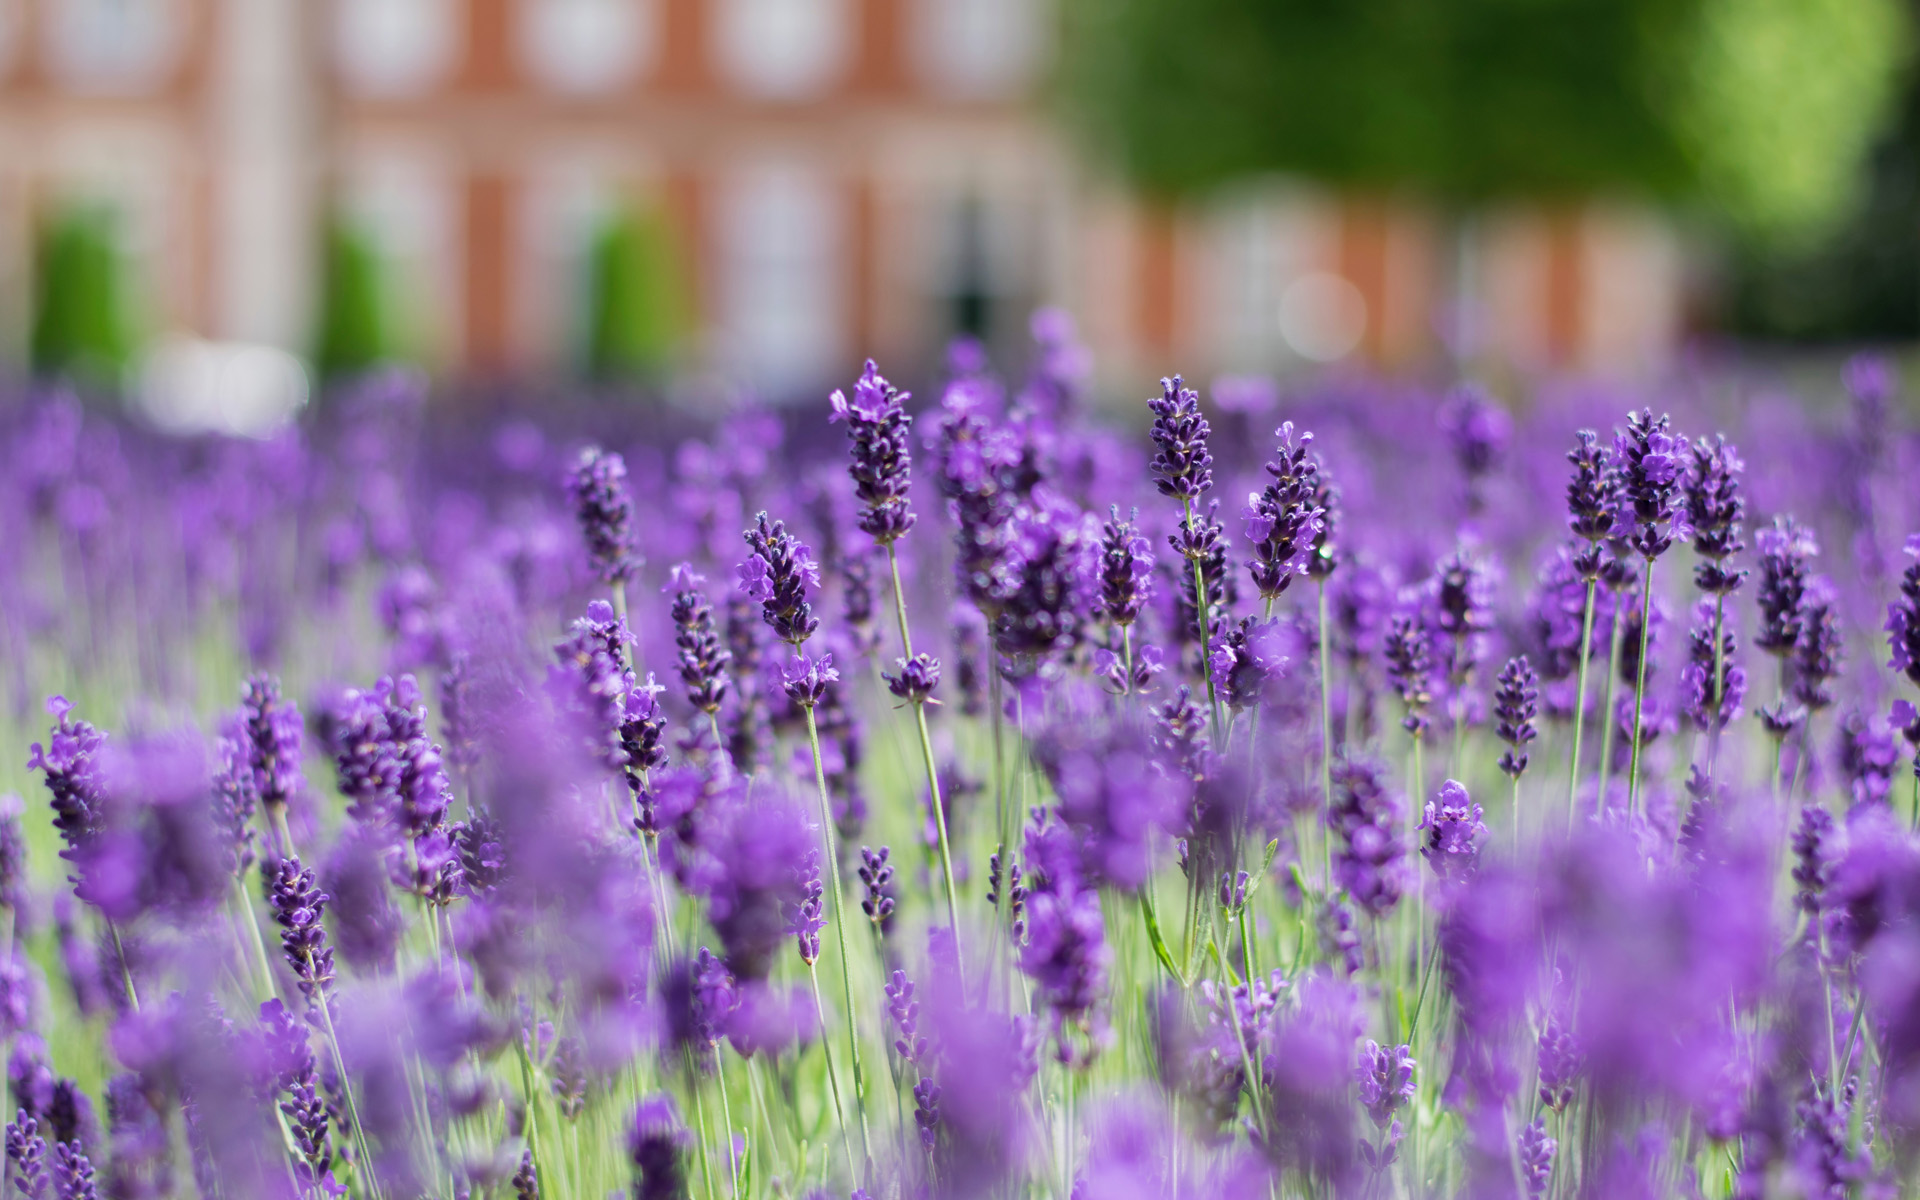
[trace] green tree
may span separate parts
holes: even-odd
[[[314,351],[315,365],[323,378],[334,378],[363,372],[397,357],[400,344],[387,265],[372,235],[348,218],[336,216],[328,220],[323,233],[321,293]]]
[[[32,369],[41,375],[63,375],[94,386],[115,387],[121,382],[136,346],[126,257],[123,250],[117,213],[106,205],[88,202],[63,205],[40,227],[35,258],[35,304],[29,350]]]
[[[651,378],[667,368],[682,339],[687,319],[683,287],[670,236],[655,214],[625,207],[608,217],[595,232],[587,257],[586,278],[585,365],[590,374],[600,378]]]
[[[1569,198],[1611,194],[1707,204],[1749,231],[1772,238],[1816,228],[1846,209],[1859,161],[1887,111],[1908,46],[1910,21],[1897,0],[1068,0],[1063,92],[1080,125],[1137,183],[1166,196],[1196,192],[1251,175],[1281,171],[1369,190],[1409,190],[1457,204],[1504,197]]]

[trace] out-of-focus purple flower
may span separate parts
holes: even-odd
[[[1281,677],[1289,662],[1284,645],[1282,628],[1277,618],[1260,622],[1248,616],[1238,623],[1216,629],[1209,658],[1214,683],[1222,701],[1237,712],[1266,700],[1269,684]]]
[[[863,507],[858,526],[882,545],[896,541],[912,527],[916,518],[909,505],[911,455],[908,435],[913,420],[903,405],[911,395],[900,391],[879,374],[876,364],[869,359],[850,399],[839,389],[830,396],[831,421],[846,420],[852,445],[849,472]]]
[[[890,692],[897,697],[911,704],[939,704],[931,697],[940,680],[940,661],[927,653],[921,652],[908,659],[896,659],[898,674],[883,674]]]
[[[582,450],[568,478],[568,493],[596,574],[607,583],[618,584],[631,577],[636,567],[632,522],[633,505],[625,461],[619,454],[608,452],[595,445]]]
[[[1003,598],[993,629],[995,647],[1025,669],[1068,647],[1078,635],[1089,598],[1081,594],[1088,574],[1087,554],[1092,548],[1087,519],[1070,503],[1061,498],[1036,496],[1035,503],[1020,506],[1009,528],[1010,566],[1016,586]]]
[[[1303,981],[1298,1005],[1283,1020],[1275,1019],[1256,1056],[1257,1083],[1265,1092],[1266,1127],[1253,1131],[1254,1145],[1276,1169],[1295,1170],[1326,1183],[1333,1196],[1353,1193],[1360,1157],[1349,1096],[1357,1022],[1353,995],[1349,985],[1315,974]]]
[[[332,915],[340,953],[357,969],[382,972],[392,967],[403,930],[403,921],[389,894],[389,873],[385,861],[388,848],[373,833],[348,831],[336,844],[324,864],[326,905]]]
[[[737,987],[724,963],[703,946],[692,960],[682,959],[668,965],[660,980],[658,990],[669,1046],[675,1051],[690,1054],[695,1064],[706,1070],[736,1001]]]
[[[732,658],[734,713],[726,732],[727,750],[735,766],[743,772],[756,773],[763,767],[773,737],[768,721],[763,668],[763,625],[753,616],[751,603],[746,597],[736,594],[729,597],[726,634],[728,650]]]
[[[811,892],[818,880],[818,862],[808,871],[809,856],[817,852],[816,836],[798,809],[780,800],[757,797],[750,809],[729,798],[721,803],[731,811],[708,815],[712,825],[702,834],[705,850],[712,856],[697,885],[707,898],[708,918],[723,945],[729,970],[744,982],[766,978],[783,938],[792,932],[810,938],[817,950],[818,898]]]
[[[1756,543],[1760,553],[1760,577],[1756,598],[1761,616],[1761,627],[1754,644],[1767,653],[1779,657],[1789,656],[1800,641],[1805,628],[1807,594],[1810,581],[1810,559],[1819,553],[1812,532],[1784,515],[1756,534]]]
[[[1056,1021],[1085,1025],[1105,1002],[1112,951],[1106,939],[1098,892],[1082,886],[1070,875],[1056,873],[1028,893],[1028,940],[1020,955],[1020,967],[1034,982],[1041,997],[1053,1013]],[[1060,1046],[1064,1062],[1069,1051],[1063,1038]]]
[[[1887,804],[1898,755],[1893,733],[1880,727],[1862,712],[1854,710],[1845,714],[1837,724],[1835,759],[1851,800],[1850,811]]]
[[[1842,638],[1835,610],[1837,599],[1831,583],[1823,577],[1816,577],[1807,588],[1800,638],[1792,653],[1793,666],[1791,692],[1794,699],[1811,713],[1816,713],[1832,705],[1835,698],[1828,685],[1841,671]]]
[[[1430,638],[1417,615],[1400,615],[1392,618],[1385,635],[1382,648],[1389,680],[1397,691],[1405,708],[1403,727],[1416,738],[1422,736],[1429,724],[1428,710],[1433,701]]]
[[[636,1108],[631,1122],[627,1143],[628,1156],[633,1170],[632,1200],[686,1200],[691,1194],[685,1163],[688,1136],[670,1096],[662,1093],[642,1100]]]
[[[1822,900],[1836,856],[1833,818],[1825,808],[1815,802],[1802,807],[1792,838],[1794,864],[1792,876],[1796,885],[1795,908],[1817,919],[1822,907]]]
[[[285,1119],[299,1158],[296,1164],[302,1186],[334,1194],[338,1187],[330,1173],[333,1154],[326,1101],[321,1094],[319,1074],[306,1027],[294,1019],[277,998],[261,1004],[259,1016],[276,1090],[287,1093],[278,1106]]]
[[[1198,391],[1185,387],[1180,376],[1162,379],[1163,396],[1147,401],[1155,417],[1151,432],[1157,451],[1150,465],[1156,477],[1155,483],[1161,494],[1189,504],[1212,487],[1212,459],[1207,446],[1211,428],[1200,411]]]
[[[1333,801],[1327,819],[1329,830],[1341,839],[1333,857],[1333,877],[1357,905],[1376,917],[1387,914],[1398,902],[1405,888],[1405,847],[1400,838],[1401,806],[1385,785],[1383,768],[1375,762],[1344,758],[1332,767]]]
[[[1741,526],[1745,508],[1738,478],[1746,466],[1722,436],[1710,441],[1703,437],[1694,442],[1690,469],[1686,478],[1687,519],[1692,528],[1694,548],[1701,560],[1695,568],[1696,586],[1707,595],[1724,596],[1737,590],[1746,576],[1746,570],[1729,570],[1727,560],[1745,549]]]
[[[1550,1011],[1541,1026],[1537,1041],[1538,1096],[1542,1105],[1556,1113],[1563,1112],[1571,1102],[1582,1067],[1582,1056],[1575,1038],[1565,1025],[1559,1011]]]
[[[260,803],[272,808],[285,805],[305,787],[300,765],[303,757],[303,723],[297,706],[283,698],[278,682],[271,675],[257,674],[247,681],[243,695],[242,710],[248,741],[248,762],[253,774],[255,793]]]
[[[1508,746],[1499,763],[1501,770],[1516,781],[1528,767],[1529,757],[1525,747],[1538,736],[1534,721],[1538,713],[1538,690],[1536,677],[1527,656],[1521,655],[1508,661],[1497,680],[1495,694],[1496,734]]]
[[[1090,885],[1108,884],[1131,892],[1139,889],[1148,879],[1153,836],[1177,821],[1188,788],[1179,776],[1169,780],[1155,762],[1145,729],[1125,719],[1106,726],[1077,719],[1051,723],[1033,743],[1033,756],[1052,786],[1060,819],[1072,833],[1078,871]]]
[[[1736,657],[1738,645],[1731,621],[1723,615],[1720,632],[1719,661],[1719,696],[1715,702],[1714,604],[1702,599],[1694,605],[1692,626],[1689,631],[1689,657],[1681,672],[1681,694],[1684,715],[1694,727],[1703,730],[1729,727],[1740,715],[1747,686],[1747,673]]]
[[[1311,453],[1312,433],[1302,433],[1296,442],[1293,423],[1287,421],[1276,432],[1280,444],[1265,469],[1274,478],[1262,492],[1251,495],[1242,515],[1255,556],[1248,566],[1261,598],[1270,602],[1282,594],[1295,576],[1306,571],[1316,535],[1321,531],[1322,513],[1316,504],[1318,463]]]
[[[1386,1130],[1400,1107],[1412,1099],[1416,1090],[1414,1075],[1417,1064],[1411,1055],[1409,1045],[1383,1047],[1369,1038],[1362,1049],[1356,1072],[1359,1100],[1378,1129]]]
[[[585,616],[572,622],[568,636],[554,644],[554,665],[549,668],[548,689],[558,706],[570,715],[591,752],[610,771],[618,771],[630,764],[621,735],[622,720],[633,678],[625,666],[627,648],[634,640],[625,622],[616,616],[610,603],[596,599],[588,604]]]
[[[329,895],[319,890],[312,871],[303,867],[296,856],[279,860],[267,881],[267,899],[274,921],[282,928],[281,941],[283,955],[309,1005],[330,1003],[334,979],[333,956],[321,918]]]
[[[1235,598],[1234,576],[1230,572],[1223,525],[1217,520],[1218,502],[1211,502],[1204,512],[1197,511],[1183,518],[1176,533],[1169,536],[1169,544],[1181,557],[1181,562],[1169,565],[1171,589],[1175,603],[1175,635],[1182,643],[1199,644],[1202,636],[1201,619],[1195,596],[1194,564],[1198,563],[1200,580],[1198,586],[1205,596],[1207,629],[1212,629]]]
[[[1099,579],[1100,613],[1113,624],[1124,627],[1133,624],[1152,594],[1153,559],[1149,540],[1140,534],[1137,527],[1137,508],[1124,522],[1119,518],[1117,506],[1112,506],[1110,518],[1102,527]]]
[[[725,1037],[743,1058],[761,1054],[771,1057],[819,1036],[818,1014],[811,997],[799,988],[784,988],[763,982],[743,985],[738,992],[735,1006],[726,1023]]]
[[[88,722],[71,717],[72,705],[61,695],[48,698],[45,709],[56,720],[47,743],[33,743],[28,761],[29,769],[41,772],[50,795],[55,827],[68,848],[60,856],[73,862],[77,853],[89,848],[106,823],[106,801],[95,758],[105,740],[105,735]]]
[[[683,563],[674,568],[667,590],[673,594],[671,614],[674,625],[680,675],[692,707],[709,714],[717,712],[726,697],[729,680],[727,669],[731,656],[719,637],[712,607],[701,590],[704,579],[692,571],[691,564]]]
[[[1912,560],[1903,573],[1900,588],[1902,600],[1889,605],[1887,622],[1884,627],[1888,635],[1890,654],[1889,667],[1906,675],[1911,682],[1920,684],[1920,533],[1907,537],[1904,551]]]
[[[1190,688],[1183,684],[1172,699],[1155,711],[1155,726],[1153,744],[1170,771],[1182,778],[1196,781],[1206,776],[1210,766],[1210,752],[1206,730],[1206,717],[1195,702]]]
[[[1616,435],[1613,457],[1620,473],[1622,494],[1630,508],[1634,526],[1629,538],[1636,552],[1649,560],[1657,559],[1678,538],[1686,536],[1686,522],[1680,503],[1686,468],[1687,442],[1672,433],[1670,419],[1665,413],[1656,418],[1650,408],[1629,414],[1627,430]]]
[[[1482,652],[1482,640],[1492,625],[1491,598],[1493,583],[1486,563],[1463,548],[1458,549],[1437,565],[1434,580],[1433,612],[1437,631],[1452,641],[1453,649],[1447,673],[1458,684],[1470,678]]]
[[[1472,875],[1477,866],[1481,843],[1487,833],[1482,806],[1472,800],[1464,785],[1450,779],[1445,781],[1437,795],[1425,803],[1423,820],[1419,828],[1423,831],[1421,854],[1444,882],[1457,883]]]
[[[816,657],[803,653],[795,653],[789,661],[781,666],[782,685],[789,699],[805,707],[813,707],[821,703],[829,685],[839,681],[840,675],[833,665],[833,655],[829,652]]]
[[[1546,1133],[1544,1118],[1536,1117],[1521,1132],[1517,1149],[1522,1177],[1529,1200],[1538,1200],[1546,1195],[1558,1146],[1557,1141]]]
[[[819,569],[809,548],[788,532],[783,521],[770,521],[764,511],[755,517],[755,526],[743,534],[752,554],[737,568],[741,591],[762,606],[763,619],[779,639],[797,647],[813,634],[819,623],[813,612],[807,589],[820,587]]]

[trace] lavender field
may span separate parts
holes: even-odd
[[[738,407],[709,425],[571,409],[544,423],[458,411],[403,374],[372,377],[271,441],[169,439],[52,393],[0,413],[0,790],[0,1033],[6,1037],[6,1194],[31,1198],[800,1197],[1872,1197],[1920,1187],[1920,535],[1920,441],[1889,366],[1868,358],[1804,393],[1722,366],[1642,387],[1556,384],[1516,397],[1370,381],[1140,380],[1130,408],[1098,405],[1069,324],[1038,316],[1031,362],[1004,373],[963,342],[930,395],[906,396],[875,368],[800,412]]]

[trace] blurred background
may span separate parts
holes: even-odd
[[[458,391],[564,386],[657,403],[746,390],[771,403],[818,395],[872,354],[905,379],[933,374],[948,339],[969,332],[1014,361],[1026,356],[1028,314],[1046,304],[1072,313],[1105,381],[1134,393],[1158,374],[1298,373],[1338,364],[1388,372],[1657,377],[1693,346],[1813,354],[1920,339],[1920,97],[1911,68],[1913,10],[1901,0],[352,0],[0,0],[0,370],[131,396],[163,425],[248,431],[297,406],[324,384],[390,361],[419,364]]]

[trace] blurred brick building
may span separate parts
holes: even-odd
[[[1411,206],[1347,200],[1281,182],[1168,213],[1139,202],[1080,163],[1040,105],[1054,35],[1046,0],[0,0],[0,336],[17,362],[32,318],[35,231],[52,207],[79,198],[108,201],[119,213],[147,330],[304,349],[312,342],[321,274],[317,230],[336,213],[368,231],[400,293],[416,352],[439,367],[513,371],[564,368],[576,360],[584,303],[583,256],[610,211],[642,209],[666,231],[689,324],[685,356],[779,393],[845,375],[862,353],[922,363],[959,327],[1013,344],[1033,304],[1064,303],[1112,371],[1273,369],[1360,354],[1389,364],[1430,354],[1458,295],[1470,297],[1478,345],[1523,365],[1657,364],[1676,338],[1681,259],[1669,230],[1647,214],[1592,210],[1484,215],[1462,239]]]

